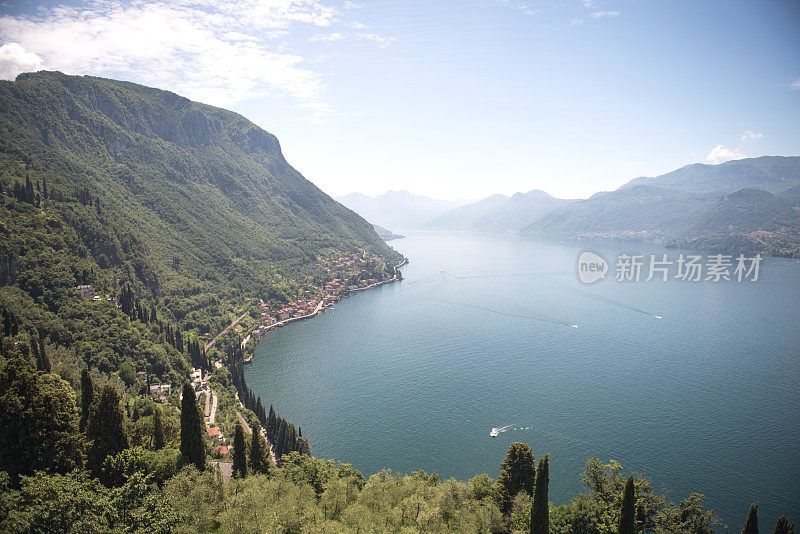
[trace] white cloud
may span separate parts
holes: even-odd
[[[583,24],[584,21],[581,19],[577,18],[573,18],[570,22],[569,26],[577,26],[581,24]]]
[[[292,32],[305,28],[330,28],[339,23],[336,10],[318,0],[241,0],[235,3],[219,3],[208,0],[140,0],[127,4],[114,0],[95,0],[76,7],[70,6],[42,7],[32,15],[0,16],[0,77],[12,78],[20,72],[46,68],[73,74],[87,74],[124,79],[171,90],[197,100],[223,106],[258,96],[286,97],[300,103],[325,103],[325,85],[322,74],[311,69],[311,64],[299,53],[287,48],[284,38]]]
[[[357,35],[359,38],[375,42],[379,44],[380,48],[384,48],[395,42],[396,42],[396,38],[390,37],[383,37],[379,35],[372,33],[362,33]]]
[[[722,145],[718,145],[712,148],[707,157],[707,161],[708,161],[714,164],[719,164],[728,161],[746,158],[747,156],[742,153],[739,148],[730,148]]]
[[[526,15],[532,16],[542,12],[542,9],[537,9],[532,6],[528,3],[522,1],[516,0],[491,0],[492,3],[499,6],[515,10],[520,11]]]
[[[390,37],[385,37],[372,33],[364,33],[348,34],[337,32],[325,34],[314,34],[308,41],[315,42],[333,42],[351,39],[358,39],[372,41],[378,44],[380,48],[384,48],[397,41],[396,38]]]
[[[347,37],[344,33],[336,32],[326,34],[317,34],[308,39],[313,42],[333,42],[343,40]]]
[[[42,69],[42,59],[34,53],[27,51],[24,47],[17,43],[10,43],[0,46],[0,79],[12,80],[21,72],[37,71]]]
[[[764,134],[762,133],[757,133],[751,130],[748,130],[742,135],[741,140],[743,142],[749,139],[760,139],[762,138]]]
[[[800,90],[800,78],[797,78],[790,82],[789,86],[791,90]]]
[[[610,17],[614,17],[618,16],[622,12],[618,11],[599,11],[597,12],[593,12],[589,15],[593,18]]]

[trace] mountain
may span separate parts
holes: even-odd
[[[779,196],[790,199],[791,200],[800,201],[800,185],[788,189],[780,193],[779,192]]]
[[[517,193],[510,197],[502,195],[494,195],[472,204],[453,209],[437,217],[424,226],[429,229],[498,232],[517,232],[531,224],[553,210],[571,203],[575,201],[555,198],[540,190],[533,190],[526,193]]]
[[[700,213],[692,224],[680,232],[678,236],[668,241],[667,245],[711,250],[720,252],[734,250],[738,252],[751,254],[760,253],[783,256],[796,256],[800,248],[800,200],[791,200],[779,197],[763,190],[748,188],[723,196]]]
[[[688,166],[655,178],[636,178],[613,192],[597,193],[587,200],[554,210],[524,229],[522,233],[571,238],[600,238],[650,240],[700,249],[757,252],[790,256],[800,255],[800,249],[795,230],[798,223],[798,212],[794,207],[798,199],[800,182],[800,157],[769,157],[733,161],[713,166],[700,164]]]
[[[131,283],[137,295],[155,300],[163,313],[190,328],[212,331],[223,322],[226,310],[238,307],[246,296],[285,300],[298,291],[298,281],[318,256],[367,249],[395,262],[399,255],[385,245],[369,223],[322,192],[286,162],[276,138],[236,113],[194,102],[173,93],[124,82],[85,76],[69,76],[55,72],[22,74],[14,81],[0,81],[0,181],[7,192],[20,183],[46,184],[50,193],[46,207],[48,216],[74,230],[100,284]],[[5,240],[0,246],[3,257],[24,254]]]
[[[619,188],[626,189],[641,185],[674,189],[703,194],[725,194],[745,188],[755,188],[774,193],[778,193],[794,186],[800,185],[800,157],[763,156],[764,157],[733,160],[718,165],[698,164],[689,165],[658,177],[642,177],[634,179]]]
[[[690,224],[699,212],[711,203],[712,197],[681,191],[645,186],[636,186],[611,192],[598,193],[587,199],[553,211],[523,230],[525,234],[545,235],[574,238],[604,237],[609,238],[646,240],[659,239],[669,236]]]
[[[373,224],[373,227],[376,233],[385,241],[389,241],[395,239],[400,239],[406,236],[396,234],[390,230],[389,230],[378,225]]]
[[[412,194],[407,191],[392,191],[373,197],[358,193],[354,193],[335,198],[340,202],[372,223],[388,228],[399,230],[420,228],[426,223],[443,212],[459,206],[459,202],[440,200]]]

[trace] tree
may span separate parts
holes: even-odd
[[[92,404],[86,430],[86,437],[91,443],[87,453],[88,467],[93,477],[101,477],[103,463],[107,456],[115,455],[128,447],[128,440],[125,430],[124,415],[120,407],[120,396],[114,387],[106,385],[101,391],[97,400]]]
[[[38,342],[39,348],[39,357],[41,361],[41,368],[43,372],[50,373],[51,371],[51,363],[49,357],[47,353],[45,344],[43,339],[39,338]]]
[[[501,473],[496,482],[498,506],[504,514],[510,513],[514,498],[519,491],[525,491],[529,495],[533,495],[535,472],[534,456],[529,446],[520,442],[515,442],[509,446],[506,457],[501,464]]]
[[[751,505],[746,523],[742,530],[742,534],[759,534],[758,519],[758,501],[754,501]]]
[[[635,530],[635,488],[633,474],[627,478],[621,508],[621,512],[618,527],[618,534],[634,534]]]
[[[549,474],[549,455],[545,455],[539,462],[536,471],[536,477],[531,510],[531,515],[530,534],[549,534],[549,505],[548,496]]]
[[[250,469],[253,474],[263,473],[267,473],[269,468],[269,460],[267,456],[267,446],[266,441],[261,434],[261,429],[257,424],[253,429],[250,451]]]
[[[773,534],[794,534],[794,524],[790,524],[788,520],[787,516],[783,515],[777,521]]]
[[[152,446],[154,450],[161,450],[165,445],[164,427],[163,426],[162,414],[160,408],[156,407],[153,416],[153,437]]]
[[[90,409],[94,396],[94,391],[92,379],[88,369],[84,368],[81,374],[81,412],[79,428],[81,432],[85,431]]]
[[[247,474],[247,450],[245,434],[241,424],[237,421],[235,432],[233,446],[233,477],[245,478]]]
[[[0,470],[8,473],[12,484],[17,485],[20,475],[29,475],[38,470],[54,473],[65,473],[82,464],[82,443],[77,428],[77,417],[74,393],[68,383],[55,375],[37,373],[26,359],[16,356],[9,359],[0,369],[0,445]]]
[[[183,387],[181,409],[181,436],[180,451],[182,455],[200,471],[205,469],[206,456],[203,425],[202,417],[196,400],[196,396],[193,388],[189,382],[185,381]]]
[[[272,405],[270,406],[267,419],[266,430],[268,439],[274,444],[276,435],[275,437],[277,419],[275,411]]]

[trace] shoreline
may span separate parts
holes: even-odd
[[[253,358],[255,353],[255,349],[271,330],[282,327],[290,323],[312,318],[323,313],[326,309],[331,307],[342,298],[348,296],[349,294],[374,288],[386,284],[402,280],[401,276],[398,269],[409,263],[408,259],[404,258],[401,262],[393,267],[395,274],[392,278],[374,283],[367,286],[351,290],[332,303],[325,305],[323,299],[311,313],[302,316],[289,318],[272,324],[266,327],[261,334],[256,333],[257,328],[250,332],[242,342],[242,348],[254,335],[257,339],[256,344],[253,349],[253,353],[246,358],[243,363],[252,363]]]

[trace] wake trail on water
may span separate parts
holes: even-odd
[[[577,329],[580,326],[568,322],[559,320],[542,318],[528,315],[516,314],[493,309],[485,306],[470,304],[465,302],[450,300],[449,299],[420,296],[420,298],[433,301],[437,301],[465,307],[477,309],[491,313],[504,316],[526,319],[546,323],[572,327]]]
[[[527,423],[528,426],[523,426],[516,424],[510,424],[500,427],[495,427],[490,430],[490,437],[496,437],[502,433],[528,430],[540,433],[576,445],[587,447],[592,454],[598,453],[607,453],[609,458],[617,459],[626,465],[625,459],[621,456],[608,450],[608,448],[591,441],[570,436],[548,430],[534,423]]]
[[[619,307],[647,315],[657,319],[663,319],[663,316],[658,315],[646,310],[627,305],[618,301],[597,295],[588,292],[578,291],[581,295],[589,298],[600,301]]]

